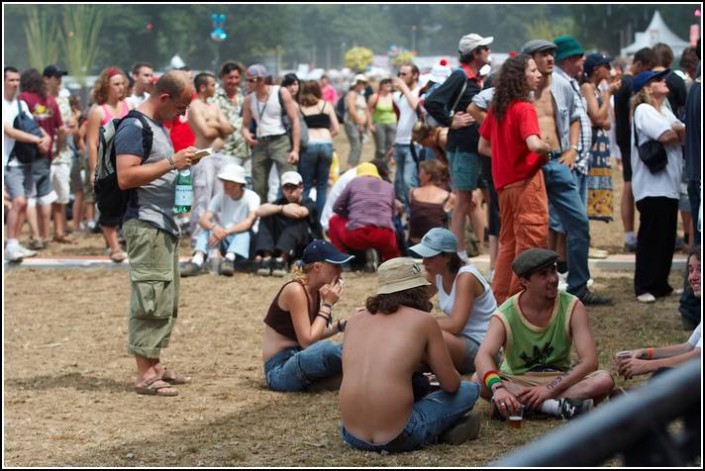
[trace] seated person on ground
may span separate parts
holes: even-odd
[[[457,444],[476,437],[480,426],[479,415],[469,412],[478,398],[479,388],[477,384],[460,380],[460,375],[454,367],[437,323],[429,313],[432,306],[428,299],[427,282],[420,266],[410,258],[394,258],[380,265],[377,292],[376,296],[368,298],[365,310],[359,312],[349,319],[346,326],[343,350],[343,377],[339,398],[342,419],[341,434],[344,441],[353,447],[368,451],[409,451],[440,440],[450,443]],[[438,379],[441,389],[415,401],[411,378],[421,363],[427,364]]]
[[[450,192],[442,188],[444,178],[447,174],[446,166],[437,159],[423,160],[419,165],[418,177],[420,182],[419,187],[410,189],[409,194],[409,243],[417,244],[428,231],[435,227],[448,227],[448,216],[455,202],[455,196]]]
[[[301,265],[294,268],[294,279],[285,283],[273,300],[266,315],[262,354],[267,388],[277,391],[303,391],[316,382],[334,379],[341,374],[341,345],[322,340],[341,332],[344,328],[344,321],[333,323],[333,309],[343,292],[342,265],[353,257],[340,252],[331,244],[322,240],[315,240],[304,249]]]
[[[300,174],[294,171],[289,171],[282,174],[281,183],[283,196],[271,203],[262,204],[257,211],[257,215],[260,219],[255,252],[255,261],[257,268],[257,274],[263,276],[283,276],[287,273],[289,264],[295,259],[300,258],[303,250],[313,239],[323,239],[318,216],[316,212],[316,203],[309,198],[303,198],[303,180]]]
[[[685,343],[653,348],[645,348],[617,353],[615,359],[619,374],[630,380],[635,376],[656,372],[662,369],[675,367],[695,358],[701,358],[702,338],[702,323],[701,321]],[[691,251],[688,258],[688,281],[696,298],[701,299],[701,246],[696,246]]]
[[[614,387],[614,382],[609,372],[597,369],[598,363],[596,347],[585,307],[578,298],[566,292],[559,292],[556,265],[558,255],[551,250],[532,248],[521,253],[512,264],[512,269],[519,278],[523,290],[505,301],[491,318],[489,328],[475,359],[476,371],[473,380],[481,384],[483,398],[492,399],[497,412],[505,418],[518,412],[520,407],[568,419],[587,411],[596,403],[607,397]],[[494,358],[503,346],[504,358],[498,371]],[[571,366],[571,345],[575,345],[578,360]]]
[[[457,239],[452,232],[444,228],[434,228],[424,235],[420,244],[411,247],[409,251],[423,257],[423,264],[426,270],[426,277],[431,284],[430,288],[434,294],[438,292],[440,308],[446,316],[436,319],[439,325],[455,366],[461,374],[470,374],[475,372],[475,357],[487,331],[491,315],[496,311],[497,305],[490,286],[476,267],[472,264],[464,265],[457,253]]]
[[[228,164],[218,176],[223,183],[224,191],[218,193],[211,199],[207,211],[200,217],[199,224],[204,230],[198,236],[192,260],[181,269],[181,277],[191,276],[204,273],[203,264],[210,248],[215,248],[226,255],[220,266],[220,274],[233,276],[236,261],[243,262],[249,259],[251,236],[251,230],[256,219],[256,212],[260,203],[259,196],[254,192],[246,188],[245,169],[238,164]]]

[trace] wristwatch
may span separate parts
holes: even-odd
[[[570,148],[571,149],[576,151],[576,153],[579,153],[579,147],[576,145],[571,145]]]

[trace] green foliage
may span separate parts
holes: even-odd
[[[86,60],[88,74],[95,74],[108,65],[116,64],[128,69],[137,61],[151,62],[158,69],[164,68],[175,53],[194,69],[215,69],[218,61],[233,59],[247,64],[262,62],[271,68],[280,61],[282,68],[294,68],[301,62],[317,67],[341,67],[346,50],[359,46],[384,55],[392,45],[411,50],[413,40],[419,55],[456,55],[459,37],[471,33],[496,37],[491,47],[496,52],[517,51],[526,40],[542,37],[548,39],[563,34],[574,34],[587,50],[598,49],[614,54],[633,41],[635,32],[643,31],[657,8],[671,29],[682,38],[687,38],[689,25],[698,21],[693,15],[694,4],[545,4],[338,4],[179,4],[165,5],[129,4],[88,5],[68,4],[62,6],[21,4],[4,5],[5,34],[5,62],[22,68],[64,60],[59,46],[64,29],[52,25],[51,18],[61,18],[61,13],[88,7],[99,9],[103,16],[102,28],[92,46],[97,50],[94,61]],[[223,13],[227,18],[223,27],[229,37],[220,44],[210,39],[212,13]]]
[[[551,41],[555,38],[562,35],[569,35],[576,36],[576,31],[577,29],[573,18],[567,17],[562,17],[555,20],[540,19],[525,25],[525,29],[527,38],[538,39],[545,39]]]
[[[344,66],[356,72],[364,72],[372,62],[373,58],[373,52],[369,49],[361,47],[354,47],[345,53],[344,62]]]
[[[395,67],[399,67],[403,64],[413,62],[415,55],[412,51],[404,51],[392,58],[392,63]]]
[[[41,10],[35,6],[30,6],[26,12],[26,21],[24,29],[25,36],[28,49],[28,61],[30,66],[41,72],[46,65],[58,63],[59,54],[58,26],[54,15],[48,10],[43,7]]]
[[[66,60],[66,65],[71,74],[78,79],[79,83],[84,84],[86,74],[91,68],[98,54],[99,40],[104,17],[104,10],[96,5],[79,5],[73,8],[66,8],[63,13],[63,43]]]

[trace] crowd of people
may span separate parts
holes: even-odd
[[[275,296],[264,318],[263,362],[267,387],[277,391],[302,391],[323,381],[339,388],[343,441],[362,450],[406,451],[438,441],[458,444],[479,434],[479,421],[472,409],[479,396],[491,400],[497,418],[508,417],[521,409],[571,419],[608,397],[615,384],[610,372],[599,370],[587,309],[614,302],[592,290],[588,257],[601,255],[590,243],[590,220],[612,220],[611,156],[619,155],[626,187],[621,204],[626,250],[635,252],[635,301],[648,303],[680,291],[683,327],[696,331],[686,344],[621,352],[616,359],[620,373],[628,378],[677,365],[700,353],[700,246],[690,253],[686,289],[676,290],[668,284],[680,210],[688,243],[695,248],[700,238],[700,159],[700,65],[690,71],[689,84],[672,72],[673,54],[665,43],[636,52],[631,67],[622,73],[606,55],[588,54],[573,36],[530,40],[493,75],[487,75],[493,38],[472,33],[459,39],[459,69],[439,64],[423,85],[418,67],[408,62],[372,90],[368,76],[357,74],[340,98],[326,79],[303,81],[289,73],[278,85],[263,65],[226,61],[217,73],[172,70],[156,78],[151,64],[137,63],[129,76],[117,66],[106,68],[95,83],[88,112],[59,90],[66,71],[52,64],[42,72],[4,67],[4,196],[8,206],[6,260],[18,263],[46,247],[53,218],[54,243],[73,244],[65,214],[70,192],[74,194],[73,232],[98,224],[113,262],[129,261],[131,287],[127,351],[137,360],[136,393],[174,397],[191,378],[167,369],[160,360],[177,318],[180,278],[205,273],[209,259],[223,276],[249,270],[260,276],[295,275]],[[95,217],[94,178],[102,125],[122,117],[115,139],[117,177],[120,188],[132,192],[123,218]],[[358,314],[333,322],[333,309],[343,293],[342,271],[346,266],[378,273],[378,288]],[[188,225],[173,212],[177,173],[188,168],[193,176],[193,201]],[[447,129],[447,142],[441,152],[415,142],[412,131],[422,116]],[[490,243],[490,271],[484,275],[468,261],[468,233],[483,246],[486,232]],[[331,172],[341,120],[350,145],[344,174]],[[657,171],[647,165],[643,143],[661,142],[665,161]],[[12,151],[16,142],[35,144],[40,158],[26,164]],[[41,137],[13,127],[19,113],[33,117],[41,127]],[[192,258],[180,267],[177,249],[185,229],[193,246]],[[363,159],[362,146],[368,132],[374,134],[375,158]],[[18,240],[26,220],[32,236],[27,248]],[[429,316],[436,293],[442,317]],[[146,125],[154,138],[147,149],[142,142]],[[638,234],[634,234],[634,204],[640,215]],[[322,340],[344,332],[343,344]],[[196,151],[208,148],[211,155],[199,160]],[[438,380],[435,388],[428,380],[428,371]]]

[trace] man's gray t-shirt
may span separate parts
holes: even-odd
[[[173,211],[177,170],[173,170],[152,181],[135,189],[128,205],[125,220],[135,218],[153,225],[159,229],[180,237],[180,230],[174,218]],[[117,131],[115,143],[117,159],[122,154],[129,154],[143,157],[142,124],[137,118],[127,118],[122,123]],[[163,125],[145,116],[153,132],[153,137],[151,153],[143,163],[148,164],[158,162],[173,154],[173,146],[166,129]]]

